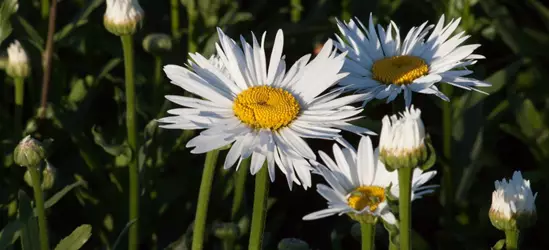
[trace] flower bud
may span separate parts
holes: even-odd
[[[21,166],[26,167],[40,167],[41,162],[45,159],[46,153],[43,144],[29,136],[28,136],[21,140],[14,151],[14,159],[15,163]]]
[[[112,33],[119,36],[133,34],[136,30],[138,25],[144,16],[144,12],[137,0],[106,0],[107,7],[104,16],[104,25],[107,30]]]
[[[535,222],[537,218],[536,213],[535,201],[537,194],[533,194],[531,189],[529,180],[524,180],[520,171],[515,171],[512,178],[508,181],[504,179],[500,181],[495,181],[495,190],[492,195],[492,201],[489,213],[489,217],[494,227],[503,231],[512,231],[525,229],[532,226]]]
[[[165,34],[159,33],[154,33],[147,35],[143,40],[142,45],[145,51],[152,54],[156,56],[166,53],[170,52],[172,49],[172,42],[171,37]]]
[[[41,181],[42,179],[41,186],[42,190],[48,190],[52,188],[54,184],[56,175],[56,169],[48,163],[46,167],[42,172],[42,176]],[[31,175],[29,171],[30,170],[27,170],[24,175],[24,181],[31,187],[33,187],[33,184]]]
[[[14,41],[7,49],[8,57],[8,63],[6,68],[6,72],[9,76],[14,77],[20,77],[25,78],[29,75],[30,69],[28,57],[25,51],[21,45],[18,41]]]
[[[422,112],[412,106],[398,115],[394,115],[390,117],[385,116],[382,121],[382,129],[380,137],[380,159],[385,165],[388,171],[393,171],[400,168],[414,168],[424,163],[428,158],[429,153],[424,141],[425,139],[425,132],[423,123],[420,116]]]
[[[308,244],[304,241],[296,238],[285,238],[281,240],[278,245],[278,250],[308,250],[310,249]]]
[[[222,239],[237,239],[239,235],[239,229],[237,224],[233,223],[215,223],[213,227],[213,233],[217,238]]]

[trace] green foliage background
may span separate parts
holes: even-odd
[[[176,2],[180,12],[179,27],[172,31],[170,0],[140,0],[146,16],[141,28],[134,36],[136,45],[148,34],[161,32],[172,35],[174,49],[161,57],[163,62],[184,65],[189,48],[210,56],[216,39],[215,27],[219,26],[234,38],[267,32],[267,42],[271,42],[277,28],[285,31],[285,53],[288,63],[309,52],[336,32],[334,17],[345,19],[355,16],[366,23],[370,11],[383,26],[393,19],[405,31],[426,21],[436,22],[441,14],[462,18],[460,28],[472,36],[467,42],[483,44],[476,52],[488,58],[474,65],[475,77],[494,84],[486,90],[488,95],[454,89],[451,102],[453,129],[447,132],[442,128],[441,99],[415,94],[413,103],[422,109],[424,122],[438,152],[438,161],[434,168],[440,173],[432,183],[441,183],[445,164],[451,163],[450,185],[413,204],[414,249],[488,249],[504,235],[492,227],[487,215],[495,180],[511,176],[514,170],[521,170],[539,194],[537,199],[538,221],[534,227],[524,232],[524,249],[546,249],[549,244],[549,203],[545,197],[549,192],[549,109],[549,4],[541,0],[381,0],[377,1],[337,0],[184,0]],[[57,168],[56,186],[45,195],[50,196],[70,184],[80,180],[77,186],[48,211],[51,242],[57,242],[81,224],[92,224],[92,237],[83,249],[110,249],[127,224],[127,163],[131,154],[125,149],[124,102],[122,52],[119,38],[105,31],[102,19],[106,4],[101,0],[62,0],[58,5],[52,74],[46,118],[40,121],[37,117],[40,102],[42,70],[41,63],[48,23],[41,18],[39,0],[19,0],[19,10],[10,18],[14,31],[1,46],[3,52],[12,39],[20,40],[32,60],[32,75],[25,82],[24,133],[41,139],[54,138],[48,161]],[[142,147],[137,155],[141,168],[141,233],[142,249],[183,249],[189,243],[204,155],[192,155],[184,147],[186,138],[181,131],[159,129],[154,119],[164,116],[169,105],[161,97],[166,93],[182,95],[182,90],[170,84],[162,73],[161,84],[155,85],[155,57],[136,46],[136,59],[138,103],[138,122]],[[286,237],[300,238],[308,242],[312,249],[357,249],[359,245],[351,233],[352,223],[345,215],[305,223],[301,216],[325,207],[325,201],[312,189],[304,190],[298,186],[290,192],[280,175],[271,188],[271,206],[267,221],[266,249],[275,249],[278,241]],[[0,163],[0,228],[15,220],[19,189],[32,193],[23,180],[24,168],[13,165],[12,150],[23,135],[13,129],[14,97],[13,80],[1,71],[0,76]],[[217,223],[231,222],[231,208],[235,177],[234,170],[224,171],[220,168],[216,175],[208,216],[209,233],[207,249],[220,249],[220,240],[211,233]],[[367,105],[360,124],[379,132],[381,118],[390,111],[392,106],[376,101]],[[233,222],[240,222],[242,235],[237,241],[246,247],[246,221],[250,218],[253,179],[248,177],[244,206]],[[451,162],[442,153],[442,134],[452,132]],[[380,226],[377,237],[378,249],[385,249],[387,236]],[[332,143],[312,141],[313,148],[328,151]],[[125,249],[126,241],[123,237],[118,248]],[[448,188],[451,196],[447,198],[441,190]],[[358,138],[346,137],[355,143]],[[9,247],[19,249],[19,243]]]

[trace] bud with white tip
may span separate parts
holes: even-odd
[[[421,110],[416,109],[412,106],[406,108],[406,110],[398,115],[394,115],[390,117],[385,116],[382,121],[382,127],[379,146],[380,150],[380,158],[390,172],[400,168],[413,168],[422,165],[428,158],[429,153],[425,144],[425,131],[423,123],[421,119]]]
[[[104,16],[104,24],[107,30],[112,33],[119,36],[132,34],[135,33],[137,26],[144,16],[144,12],[137,0],[106,0],[107,7]]]
[[[25,78],[29,75],[30,69],[28,57],[25,51],[21,45],[19,41],[15,41],[7,48],[8,58],[8,63],[6,68],[6,72],[9,76],[14,77],[20,77]]]
[[[19,142],[17,146],[14,151],[14,159],[15,163],[23,167],[30,167],[39,168],[42,162],[46,157],[46,151],[42,143],[34,139],[30,136],[27,136]]]
[[[533,194],[531,189],[529,180],[524,180],[520,171],[515,171],[511,180],[504,179],[500,181],[495,181],[495,190],[492,195],[492,201],[489,216],[493,225],[500,230],[505,231],[514,231],[528,228],[534,224],[536,220],[536,212],[535,201],[537,194]]]

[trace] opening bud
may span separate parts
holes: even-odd
[[[36,168],[40,167],[41,162],[46,158],[46,152],[44,147],[42,143],[34,139],[30,136],[27,136],[19,142],[17,146],[14,151],[14,159],[15,163],[21,166],[26,167],[36,167]]]
[[[25,51],[21,45],[19,41],[15,40],[7,49],[8,57],[8,62],[6,68],[6,73],[10,76],[15,78],[18,77],[27,78],[30,72],[29,60],[27,55]]]
[[[144,16],[144,12],[137,0],[106,0],[107,7],[104,16],[104,25],[107,30],[112,33],[118,36],[127,35],[135,33],[138,25]]]

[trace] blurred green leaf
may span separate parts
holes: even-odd
[[[27,20],[20,16],[17,16],[17,19],[29,37],[35,46],[39,46],[40,50],[43,50],[44,39],[43,39],[31,24],[26,21]]]
[[[95,0],[88,2],[87,6],[77,15],[73,21],[66,25],[57,32],[54,36],[54,41],[58,42],[59,41],[65,38],[75,29],[88,23],[88,18],[91,13],[102,4],[105,0]]]
[[[505,242],[505,239],[502,239],[495,243],[494,246],[490,249],[495,250],[502,250],[504,248],[506,240]]]
[[[91,225],[85,224],[78,227],[68,236],[61,240],[55,248],[55,250],[77,250],[81,248],[88,240],[91,236],[92,232],[91,233],[92,229]]]
[[[12,30],[12,26],[10,20],[11,15],[15,13],[17,11],[18,7],[18,0],[5,0],[1,3],[0,8],[0,46],[4,40],[11,34]]]
[[[111,155],[116,157],[117,166],[126,166],[132,158],[132,152],[130,148],[126,144],[118,145],[111,145],[106,142],[101,134],[96,127],[92,127],[92,135],[93,133],[95,143],[103,149],[107,153]]]
[[[64,187],[64,188],[55,194],[45,202],[45,209],[47,209],[53,206],[69,192],[73,189],[79,186],[86,184],[86,182],[82,180],[79,180],[74,183]]]
[[[14,220],[16,221],[9,222],[0,232],[0,249],[6,249],[16,241],[19,237],[19,232],[22,227],[23,227],[23,223],[18,220]]]
[[[31,201],[24,191],[20,190],[19,193],[19,219],[23,224],[21,232],[21,244],[23,250],[32,250],[39,249],[40,245],[37,219],[34,215],[32,206]]]
[[[122,240],[129,229],[131,225],[133,225],[137,220],[138,219],[134,220],[133,220],[127,223],[123,229],[118,236],[115,242],[112,247],[112,250],[116,250],[117,249],[120,242]]]

